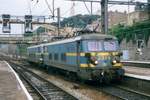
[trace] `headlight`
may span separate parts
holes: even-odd
[[[90,58],[91,63],[95,65],[99,64],[98,63],[97,57],[93,56]]]
[[[98,63],[97,59],[95,62],[94,60],[94,64],[97,65]]]
[[[117,63],[117,61],[115,60],[113,60],[113,64]]]
[[[38,60],[43,61],[43,59],[41,58]]]

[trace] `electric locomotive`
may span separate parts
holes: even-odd
[[[63,70],[64,72],[72,74],[81,79],[84,80],[105,81],[110,81],[114,79],[121,79],[124,74],[124,70],[122,68],[122,64],[120,61],[120,56],[121,58],[122,54],[120,51],[118,42],[116,37],[110,35],[98,34],[92,33],[94,34],[87,34],[69,38],[62,40],[52,42],[31,47],[28,48],[29,61],[32,62],[39,63],[45,65],[48,70],[52,70],[54,68],[59,70]]]

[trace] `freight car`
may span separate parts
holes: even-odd
[[[120,56],[121,58],[122,54],[120,51],[118,42],[116,38],[116,37],[110,35],[98,34],[84,34],[86,35],[82,35],[66,39],[38,45],[34,46],[28,47],[27,52],[28,50],[28,60],[31,62],[37,63],[46,66],[47,70],[57,69],[65,72],[70,74],[75,75],[74,77],[77,77],[83,80],[88,80],[105,81],[109,81],[115,79],[121,79],[124,74],[124,70],[122,68],[122,64],[120,61]]]

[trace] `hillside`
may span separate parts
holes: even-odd
[[[79,15],[72,16],[67,18],[64,18],[61,22],[61,27],[69,26],[70,27],[80,28],[84,28],[89,24],[90,24],[94,21],[95,21],[99,18],[101,17],[98,15],[83,15],[79,14]],[[53,23],[53,25],[57,26],[57,23]]]

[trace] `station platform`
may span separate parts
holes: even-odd
[[[23,84],[19,77],[16,73],[6,61],[0,61],[0,100],[33,100],[32,98]]]
[[[150,81],[150,68],[143,68],[131,66],[125,66],[123,67],[125,70],[125,75],[128,76],[136,78]]]
[[[146,64],[150,64],[150,61],[137,61],[131,60],[129,61],[122,61],[120,62],[131,63],[135,63]]]

